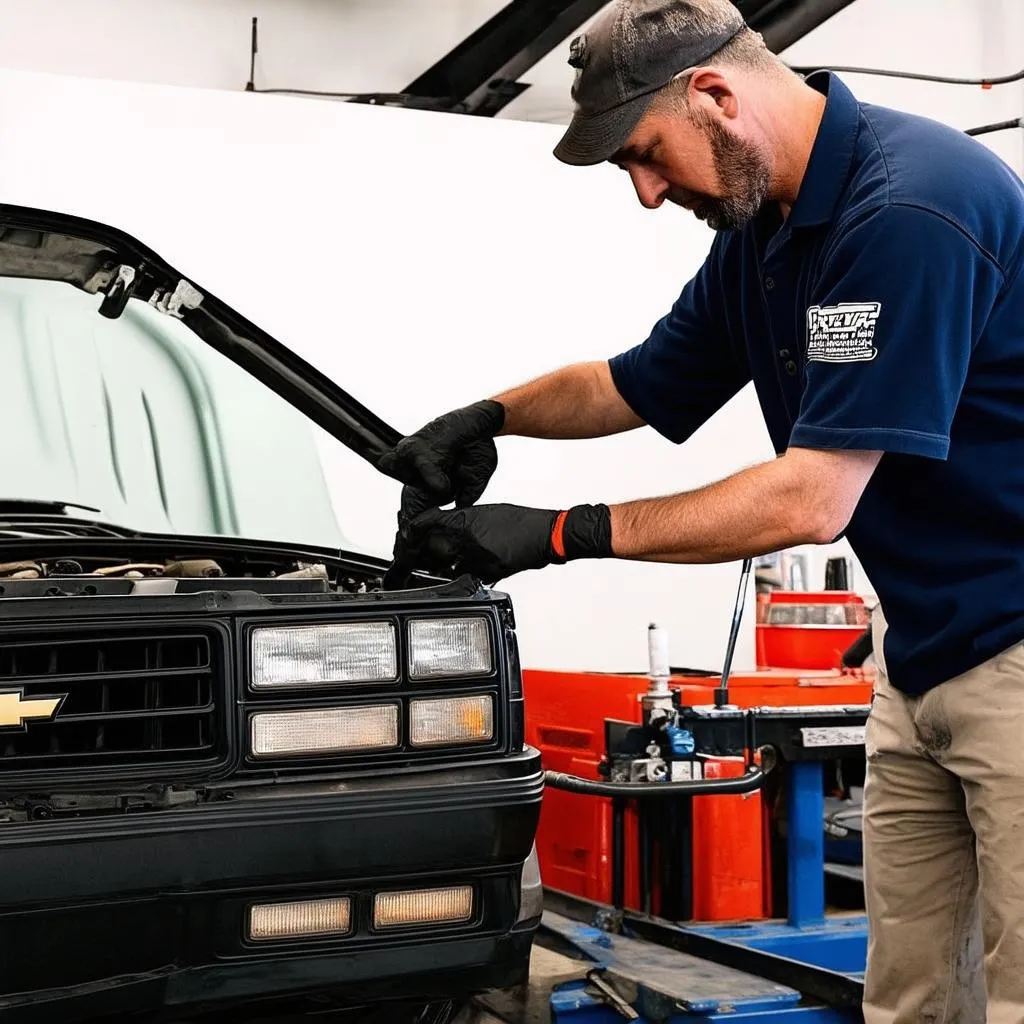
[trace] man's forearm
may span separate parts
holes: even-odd
[[[878,453],[815,453],[809,459],[806,453],[796,451],[769,463],[758,465],[696,491],[611,506],[611,544],[616,558],[681,563],[713,563],[760,555],[804,543],[828,543],[843,530],[878,459]]]
[[[603,437],[639,427],[642,422],[620,396],[612,380],[607,361],[570,365],[493,397],[505,407],[505,423],[501,433],[528,437],[552,439],[577,439]]]
[[[421,567],[437,572],[475,575],[489,584],[520,572],[585,558],[608,558],[691,563],[720,562],[776,551],[801,543],[825,543],[835,539],[847,525],[881,457],[881,452],[790,449],[784,456],[694,492],[618,505],[578,504],[567,509],[532,508],[508,504],[476,505],[448,510],[432,508],[413,521],[401,540],[415,556],[428,559]]]

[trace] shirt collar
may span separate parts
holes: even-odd
[[[860,111],[858,101],[842,81],[831,72],[823,71],[807,76],[806,83],[826,96],[825,108],[798,195],[786,224],[791,228],[819,225],[831,220],[844,189],[853,157],[859,125]]]

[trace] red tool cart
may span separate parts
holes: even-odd
[[[860,596],[846,591],[805,592],[777,591],[759,597],[756,640],[758,671],[730,675],[729,704],[742,708],[870,704],[872,685],[872,670],[841,667],[842,655],[865,630],[869,618]],[[709,922],[758,919],[772,916],[772,874],[769,833],[769,811],[760,792],[743,795],[704,796],[692,799],[692,819],[680,833],[691,845],[692,920]],[[542,751],[544,768],[597,780],[605,748],[605,719],[641,723],[648,675],[532,670],[524,671],[527,741]],[[606,904],[611,900],[612,801],[550,789],[545,794],[537,842],[545,886]],[[683,706],[711,705],[720,675],[673,672],[668,681]],[[625,906],[639,910],[641,888],[636,817],[627,810],[625,844]],[[703,758],[700,766],[705,778],[743,775],[742,758]]]

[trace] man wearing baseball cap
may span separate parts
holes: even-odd
[[[436,572],[474,574],[486,582],[583,557],[684,563],[722,562],[847,535],[880,598],[873,624],[877,682],[866,738],[865,884],[870,936],[864,1012],[866,1022],[1024,1023],[1024,495],[1024,189],[1018,177],[986,148],[951,127],[860,101],[831,73],[798,77],[768,51],[727,0],[616,0],[572,46],[574,116],[554,155],[572,165],[612,162],[627,172],[641,204],[654,210],[667,200],[691,210],[717,232],[705,262],[645,340],[609,359],[573,365],[435,419],[384,455],[379,467],[404,483],[395,558]],[[566,509],[477,504],[497,463],[495,437],[507,434],[556,439],[602,437],[647,425],[680,444],[748,383],[752,381],[778,458],[692,492],[613,505],[598,503]]]

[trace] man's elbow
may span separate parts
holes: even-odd
[[[804,489],[789,506],[789,521],[790,545],[805,544],[825,545],[833,542],[845,532],[856,507],[856,503],[843,500],[842,496],[833,493]]]
[[[789,483],[789,498],[790,524],[795,539],[791,543],[830,544],[845,532],[853,516],[864,490],[880,459],[882,452],[864,451],[814,451],[792,448],[781,461],[787,464]]]
[[[845,532],[853,513],[826,511],[817,516],[813,521],[813,525],[808,538],[804,543],[809,543],[819,545],[828,545],[837,540]]]
[[[785,537],[785,547],[795,547],[800,544],[830,544],[838,538],[846,528],[850,520],[850,516],[841,516],[830,510],[819,508],[812,503],[799,502],[787,509],[786,520],[783,530]]]

